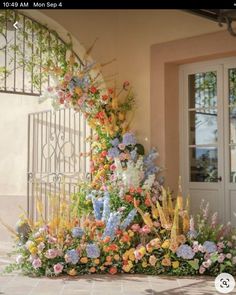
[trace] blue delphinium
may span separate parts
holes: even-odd
[[[121,229],[124,230],[130,225],[137,213],[137,210],[136,209],[132,209],[129,213],[128,215],[123,221],[120,226]]]
[[[144,180],[148,178],[149,175],[156,174],[160,171],[160,168],[155,164],[155,160],[158,156],[158,153],[156,149],[154,148],[152,148],[146,156],[145,155],[143,159],[144,167],[144,171],[145,175],[144,176]]]
[[[88,244],[86,247],[87,257],[90,258],[98,258],[100,255],[100,250],[96,244],[90,243],[92,244]]]
[[[108,157],[113,158],[117,158],[118,157],[120,153],[117,147],[113,147],[109,149],[108,152]]]
[[[110,197],[109,192],[105,192],[104,194],[103,201],[103,208],[102,219],[104,222],[108,222],[107,221],[110,215]]]
[[[102,210],[101,212],[103,205],[103,198],[98,198],[93,195],[92,197],[92,201],[94,212],[95,219],[100,220],[101,220],[102,216]]]
[[[130,152],[130,157],[132,161],[136,162],[138,155],[136,148]]]
[[[84,232],[82,228],[78,227],[74,227],[71,232],[72,232],[72,237],[75,238],[79,238],[83,236]]]
[[[75,265],[79,260],[80,259],[78,251],[77,251],[74,249],[70,250],[69,249],[66,253],[66,261]]]
[[[104,239],[105,237],[109,236],[111,240],[113,240],[115,236],[117,230],[120,224],[120,219],[121,217],[119,212],[115,212],[114,214],[113,211],[110,215],[106,225],[106,227],[103,234],[102,238]]]
[[[115,138],[110,141],[110,143],[111,143],[113,147],[117,147],[118,146],[120,142],[118,138]]]
[[[208,253],[212,253],[217,251],[217,247],[215,243],[210,241],[205,241],[203,244],[203,246],[204,250]]]
[[[191,239],[195,239],[198,235],[197,231],[195,230],[189,230],[189,233],[188,231],[187,236]]]
[[[195,254],[193,250],[189,245],[184,244],[182,245],[178,248],[178,249],[176,253],[178,257],[180,257],[184,259],[191,259],[193,258]]]
[[[135,137],[133,133],[129,132],[128,132],[124,134],[123,137],[122,143],[127,146],[130,145],[135,145],[137,142]]]

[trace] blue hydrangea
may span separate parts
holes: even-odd
[[[119,212],[115,212],[117,213],[111,213],[107,222],[106,227],[103,234],[102,238],[104,239],[107,236],[109,236],[112,241],[115,237],[116,231],[118,228],[120,224],[120,219],[121,217]]]
[[[111,143],[113,147],[117,147],[118,146],[120,142],[118,138],[115,138],[109,142]]]
[[[216,252],[217,251],[217,247],[215,243],[210,241],[205,241],[203,245],[203,247],[205,251],[205,252],[210,253]]]
[[[191,259],[193,258],[195,254],[193,250],[189,245],[184,244],[182,245],[178,248],[178,249],[176,253],[178,257],[180,257],[184,259]]]
[[[135,137],[133,133],[129,132],[128,132],[124,134],[123,137],[122,143],[127,146],[130,145],[135,145],[137,142]]]
[[[123,221],[120,226],[121,229],[124,230],[130,225],[137,213],[137,210],[136,209],[132,209],[129,213],[128,215]]]
[[[78,227],[74,227],[71,232],[72,232],[72,237],[75,238],[79,238],[83,236],[84,232],[82,228]]]
[[[117,158],[118,157],[120,153],[117,147],[113,147],[109,149],[108,152],[108,156],[111,158]]]
[[[103,207],[102,220],[106,222],[107,222],[108,219],[110,215],[110,196],[108,192],[106,192],[104,193],[103,202]]]
[[[79,260],[80,259],[79,254],[75,249],[71,249],[73,250],[68,250],[66,253],[66,261],[75,265]]]
[[[98,258],[100,255],[100,250],[96,244],[91,244],[93,243],[89,244],[86,247],[87,257],[90,258]]]

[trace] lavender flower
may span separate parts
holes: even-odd
[[[120,143],[119,139],[118,138],[115,138],[109,142],[111,143],[113,147],[117,147]]]
[[[92,201],[94,212],[95,219],[100,220],[101,220],[102,217],[101,210],[103,206],[103,198],[96,198],[93,194],[92,199]]]
[[[78,250],[77,252],[75,249],[71,249],[73,250],[68,250],[66,253],[65,257],[65,261],[68,263],[71,263],[75,265],[79,260],[80,257],[79,256]]]
[[[184,244],[182,245],[178,248],[177,252],[176,252],[178,257],[180,257],[184,259],[191,259],[193,258],[195,254],[193,250],[189,245]]]
[[[107,236],[109,236],[111,240],[113,240],[115,236],[116,230],[118,229],[120,222],[121,215],[117,212],[115,213],[111,213],[106,225],[106,227],[103,234],[102,238],[104,239]]]
[[[131,145],[135,145],[137,142],[135,137],[133,133],[129,132],[128,132],[124,134],[123,137],[122,143],[126,145],[126,146]]]
[[[103,207],[102,220],[106,222],[107,222],[108,219],[110,215],[110,196],[108,192],[105,192],[104,194],[103,203]]]
[[[117,158],[118,157],[120,153],[118,149],[119,148],[113,147],[109,149],[108,152],[108,157],[113,158]]]
[[[217,251],[217,247],[215,243],[210,241],[205,241],[203,245],[203,247],[205,251],[205,252],[210,253],[216,252]]]
[[[79,238],[83,236],[84,232],[82,228],[78,227],[74,227],[71,232],[72,232],[72,237],[75,238]]]
[[[98,258],[100,255],[100,250],[96,244],[88,244],[86,247],[87,257],[90,258]]]
[[[135,149],[131,151],[130,154],[131,160],[135,162],[137,160],[138,154],[136,149]]]
[[[128,215],[123,221],[121,224],[120,228],[123,230],[124,230],[130,225],[137,213],[137,211],[138,210],[134,209],[130,211]]]

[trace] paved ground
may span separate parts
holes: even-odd
[[[158,276],[130,275],[118,275],[114,276],[106,275],[97,275],[83,276],[75,278],[68,277],[52,279],[46,278],[32,278],[24,277],[18,274],[0,275],[0,295],[119,295],[156,295],[160,294],[165,295],[208,295],[219,294],[214,287],[214,279],[206,277],[188,277],[182,278]],[[0,272],[9,261],[9,259],[6,255],[6,249],[9,245],[0,242]],[[236,289],[235,291],[229,294],[236,295]]]

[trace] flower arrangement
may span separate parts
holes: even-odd
[[[119,91],[115,88],[104,89],[92,72],[97,64],[86,65],[83,70],[79,71],[72,54],[64,71],[60,72],[57,85],[47,89],[46,98],[50,97],[54,107],[69,107],[82,112],[95,132],[92,139],[91,164],[92,181],[81,183],[79,193],[71,196],[69,200],[51,197],[51,213],[47,221],[43,215],[42,205],[39,200],[37,206],[39,219],[35,222],[22,216],[17,224],[16,230],[10,229],[16,237],[15,253],[17,254],[15,263],[8,266],[6,270],[20,269],[25,274],[38,276],[42,275],[55,276],[62,274],[73,275],[99,273],[131,273],[185,275],[205,274],[216,275],[223,271],[233,274],[236,272],[236,234],[229,224],[225,226],[218,223],[216,212],[210,219],[208,205],[202,205],[196,218],[189,215],[189,197],[185,202],[180,189],[175,201],[172,196],[163,186],[163,179],[157,176],[161,169],[156,164],[157,152],[155,148],[146,154],[142,145],[138,143],[134,134],[129,130],[128,112],[132,110],[134,99],[129,83],[125,82]]]

